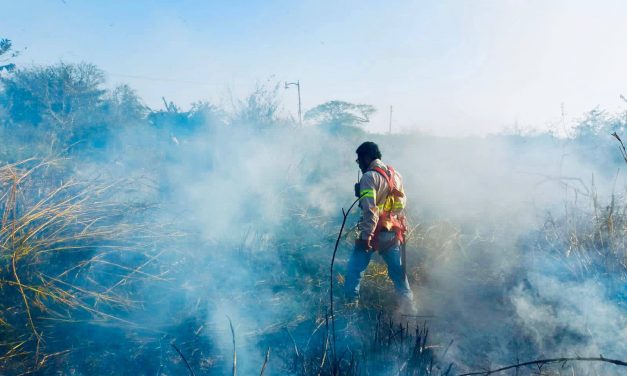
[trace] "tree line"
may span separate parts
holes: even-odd
[[[260,129],[271,127],[296,125],[293,120],[281,114],[278,98],[278,87],[258,87],[245,98],[237,102],[234,108],[228,111],[206,102],[200,101],[192,104],[188,110],[182,110],[178,105],[163,98],[164,108],[153,109],[147,106],[133,88],[126,84],[107,90],[105,72],[95,65],[88,63],[60,63],[44,66],[17,67],[12,61],[19,53],[14,51],[10,39],[0,39],[0,127],[6,132],[10,131],[23,142],[47,144],[51,151],[67,148],[72,151],[105,147],[112,134],[119,129],[143,124],[184,134],[189,133],[208,123],[226,125],[250,126]],[[326,128],[334,132],[357,131],[370,121],[370,116],[376,111],[373,106],[334,100],[316,106],[305,113],[305,120],[310,124]]]

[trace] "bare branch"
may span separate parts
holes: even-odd
[[[269,346],[266,352],[265,359],[261,369],[260,376],[263,376],[268,362],[269,360],[270,351],[270,347]]]
[[[334,364],[336,360],[336,353],[335,355],[336,347],[335,322],[334,312],[333,297],[333,278],[334,280],[333,271],[334,263],[336,256],[337,251],[342,234],[345,227],[346,221],[350,212],[356,204],[366,193],[365,192],[353,202],[346,212],[342,207],[343,220],[341,226],[335,245],[332,257],[330,268],[330,308],[331,322],[333,342],[333,346],[332,351]]]
[[[191,376],[195,376],[195,375],[190,365],[185,357],[177,346],[172,341],[171,345],[176,351],[179,355],[181,357],[190,373]]]
[[[237,373],[237,356],[236,351],[235,334],[232,322],[229,316],[227,316],[229,323],[232,336],[233,350],[233,360],[232,375],[235,376]]]
[[[504,367],[498,369],[475,372],[460,374],[458,376],[484,375],[486,376],[497,373],[507,370],[532,365],[542,366],[547,364],[556,363],[565,363],[569,361],[596,361],[605,362],[621,366],[627,367],[627,362],[618,360],[608,359],[601,356],[596,358],[592,357],[580,357],[566,358],[568,357],[560,358],[544,359],[520,363]]]

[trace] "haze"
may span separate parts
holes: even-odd
[[[626,3],[618,1],[363,1],[133,1],[81,2],[73,0],[52,1],[13,1],[3,3],[3,35],[12,40],[16,49],[25,49],[15,63],[21,65],[87,61],[107,71],[110,85],[129,83],[152,109],[162,106],[162,95],[186,109],[193,101],[206,100],[221,104],[247,94],[257,83],[301,81],[304,111],[330,99],[371,104],[378,109],[368,130],[382,132],[388,130],[389,106],[394,105],[393,130],[417,130],[446,135],[494,133],[513,128],[547,130],[559,123],[573,124],[583,113],[597,107],[615,112],[626,106],[619,96],[627,85],[627,51],[624,47]],[[285,112],[297,116],[296,90],[281,90]]]

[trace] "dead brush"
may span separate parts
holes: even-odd
[[[130,324],[112,314],[116,308],[132,306],[133,302],[120,287],[132,283],[134,279],[161,278],[142,271],[149,261],[137,267],[128,267],[121,256],[130,252],[146,253],[147,240],[154,234],[129,219],[142,208],[135,208],[113,198],[120,194],[120,184],[103,184],[95,182],[64,181],[54,174],[56,161],[31,160],[0,166],[0,209],[2,216],[0,227],[0,345],[0,369],[41,369],[53,356],[62,356],[68,352],[55,347],[53,338],[48,335],[55,327],[91,317],[103,321]],[[106,279],[111,282],[105,285],[98,277],[99,268],[117,277]],[[50,181],[58,181],[58,185],[51,185]]]
[[[437,359],[445,358],[451,343],[445,346],[430,343],[429,329],[425,323],[418,323],[413,320],[402,322],[396,322],[382,311],[362,310],[348,316],[339,313],[338,318],[344,327],[337,339],[337,358],[333,360],[329,332],[319,333],[315,345],[310,346],[309,350],[299,351],[298,346],[294,346],[295,358],[290,374],[307,375],[351,376],[375,374],[406,376],[452,375],[452,364],[445,364]],[[327,316],[321,321],[322,326],[331,326]]]
[[[566,211],[562,217],[556,218],[549,216],[543,230],[543,238],[540,247],[554,250],[558,250],[557,256],[564,261],[573,276],[582,279],[612,275],[617,277],[624,283],[627,279],[627,205],[626,198],[612,193],[607,204],[602,204],[596,191],[593,179],[589,193],[589,204],[587,208],[581,205],[571,204],[565,206]]]

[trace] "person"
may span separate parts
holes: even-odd
[[[360,282],[373,254],[378,251],[387,265],[388,275],[394,284],[396,292],[401,304],[401,309],[415,312],[414,298],[402,263],[401,250],[406,230],[405,219],[405,207],[407,199],[404,193],[402,176],[390,166],[386,166],[381,160],[382,156],[378,146],[373,142],[364,142],[356,150],[359,167],[363,174],[355,190],[358,197],[362,215],[358,225],[359,234],[355,242],[355,246],[348,263],[345,281],[345,293],[349,305],[357,306],[359,301]]]

